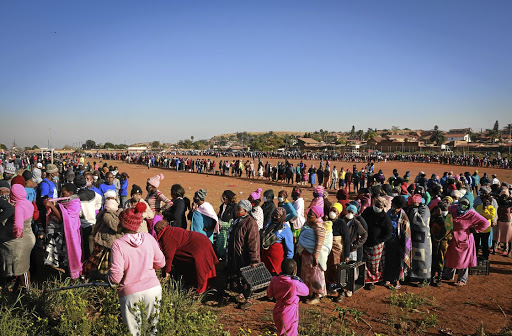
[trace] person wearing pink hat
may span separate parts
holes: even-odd
[[[321,211],[321,217],[325,216],[324,215],[324,191],[325,193],[323,186],[319,185],[315,187],[314,186],[313,197],[314,197],[311,203],[309,208],[316,206],[320,207]]]
[[[263,188],[258,188],[256,191],[252,192],[248,198],[249,202],[250,201],[253,208],[251,214],[256,220],[258,227],[259,231],[263,228],[264,222],[264,216],[263,211],[259,204],[261,203],[262,189]]]
[[[126,209],[119,216],[120,224],[124,235],[113,242],[111,252],[112,265],[108,277],[109,283],[119,284],[117,290],[119,298],[122,321],[133,335],[144,334],[149,330],[139,330],[140,312],[134,310],[133,306],[140,302],[144,303],[147,321],[148,328],[157,327],[159,310],[158,305],[162,295],[162,289],[155,270],[166,266],[165,257],[155,239],[149,233],[137,233],[143,219],[142,215],[147,207],[144,203],[138,203],[134,208]]]
[[[168,198],[164,194],[158,190],[159,184],[160,186],[160,181],[164,179],[164,174],[157,174],[147,180],[146,190],[149,192],[145,200],[149,205],[151,210],[156,214],[161,214],[163,211],[172,206],[173,202]],[[162,207],[162,202],[164,204]]]

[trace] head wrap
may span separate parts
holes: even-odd
[[[308,209],[310,210],[315,214],[317,218],[322,218],[323,216],[323,209],[319,206],[312,206]]]
[[[27,194],[26,190],[23,185],[19,184],[13,184],[11,188],[11,193],[10,195],[11,201],[15,202],[26,199]]]
[[[12,185],[19,184],[23,186],[24,188],[25,183],[25,179],[21,176],[19,175],[17,175],[12,179],[11,184]]]
[[[250,202],[247,200],[242,200],[238,202],[237,206],[243,209],[248,212],[250,212],[252,210],[252,206]]]
[[[338,214],[341,214],[343,210],[343,205],[341,203],[338,202],[334,203],[331,207],[331,208],[335,208],[338,212]]]
[[[7,163],[4,172],[10,174],[15,175],[16,173],[16,169],[13,163]]]
[[[444,201],[445,199],[450,206],[453,202],[453,198],[449,196],[445,196],[443,199]]]
[[[54,164],[48,164],[46,168],[46,172],[49,174],[56,173],[58,172],[58,169],[56,165]]]
[[[158,188],[160,184],[160,181],[164,179],[164,175],[162,174],[158,174],[148,179],[147,182],[151,185],[156,188]]]
[[[412,205],[416,203],[421,203],[422,199],[422,196],[418,194],[413,194],[415,195],[410,196],[408,200],[409,205]]]
[[[135,208],[126,209],[121,213],[119,217],[121,226],[126,229],[135,232],[137,232],[141,224],[143,219],[141,214],[146,210],[147,206],[144,202],[138,202]]]
[[[374,205],[378,208],[384,209],[387,205],[387,201],[384,197],[380,197],[380,196],[375,198],[375,201]]]
[[[104,197],[107,198],[113,198],[111,197],[115,198],[117,195],[115,190],[111,189],[108,190],[104,193]]]
[[[117,211],[118,209],[118,204],[116,200],[108,199],[110,200],[106,200],[104,206],[105,209],[111,211]]]
[[[286,219],[286,211],[283,207],[279,207],[275,209],[272,214],[272,219],[276,220],[281,223],[283,223]]]
[[[403,184],[402,184],[400,188],[401,188],[401,194],[404,195],[410,194],[409,193],[407,189],[407,185],[405,183]]]
[[[42,179],[42,173],[40,169],[39,168],[35,168],[32,170],[33,178],[34,182],[37,184],[41,183]]]
[[[324,187],[320,185],[318,185],[314,187],[314,191],[318,196],[319,197],[323,196],[324,192]]]
[[[499,195],[499,196],[504,195],[506,195],[506,197],[510,197],[510,195],[509,190],[504,188],[505,189],[502,189]],[[14,179],[13,180],[14,182]]]
[[[348,212],[346,213],[351,212],[354,214],[357,214],[358,210],[356,206],[351,204],[350,203],[347,207],[346,211]]]
[[[130,195],[133,196],[135,194],[142,194],[142,190],[141,187],[135,184],[133,184],[132,187]]]
[[[261,199],[262,188],[258,188],[258,189],[250,194],[250,198],[251,197],[255,200]]]
[[[39,169],[40,169],[44,166],[41,165],[43,164],[39,162],[36,164],[36,168]]]
[[[458,190],[453,190],[451,194],[452,197],[455,198],[460,199],[462,196],[461,192]]]
[[[202,189],[198,190],[195,194],[199,199],[204,201],[207,195],[207,191],[205,189]]]

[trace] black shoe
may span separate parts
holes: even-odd
[[[375,288],[375,284],[371,283],[366,284],[364,287],[366,290],[374,290]]]

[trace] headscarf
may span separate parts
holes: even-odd
[[[205,189],[202,189],[198,190],[195,194],[200,200],[204,201],[207,195],[207,191]]]
[[[308,209],[311,210],[317,217],[318,218],[322,218],[323,216],[323,208],[322,208],[319,206],[312,206]]]
[[[258,189],[250,194],[250,198],[251,197],[255,200],[257,200],[261,198],[262,188],[258,188]]]

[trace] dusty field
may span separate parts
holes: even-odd
[[[440,328],[451,328],[455,334],[472,334],[483,325],[487,332],[496,333],[511,324],[512,308],[512,259],[500,256],[491,256],[491,276],[471,276],[466,287],[457,287],[447,284],[440,288],[431,287],[423,289],[407,286],[403,286],[400,292],[410,292],[434,298],[433,305],[428,308],[430,313],[438,316],[438,325],[430,330],[432,334],[437,334]],[[240,199],[247,198],[248,194],[258,188],[279,190],[285,188],[290,194],[291,186],[260,180],[216,176],[151,168],[132,164],[125,164],[118,161],[105,161],[110,165],[117,165],[120,172],[128,172],[130,187],[134,183],[144,188],[147,178],[162,172],[165,176],[159,189],[169,196],[169,191],[172,184],[179,183],[183,185],[188,197],[192,198],[194,191],[204,187],[208,192],[207,200],[217,209],[220,204],[220,197],[224,189],[230,189],[238,193]],[[365,318],[371,328],[363,323],[358,323],[356,332],[371,335],[377,332],[389,334],[397,332],[391,322],[393,318],[390,313],[390,290],[379,286],[373,291],[361,290],[343,301],[340,305],[355,308],[368,314]],[[256,304],[244,311],[235,309],[233,305],[218,309],[219,320],[229,331],[238,332],[240,327],[259,332],[268,330],[273,331],[272,314],[273,302],[257,301]],[[393,169],[397,168],[401,176],[409,169],[413,178],[421,169],[429,176],[433,173],[441,174],[449,170],[458,173],[468,171],[473,172],[475,168],[467,167],[429,164],[388,162],[376,164],[376,170],[382,169],[386,177],[390,176]],[[501,181],[512,181],[512,170],[478,168],[480,175],[485,171],[489,174],[496,173]],[[326,314],[331,314],[334,304],[328,299],[323,299],[320,305],[313,308],[301,303],[301,310],[318,309]],[[312,197],[312,190],[308,187],[304,194],[306,206]],[[334,162],[338,169],[342,166],[351,168],[354,163]],[[362,167],[364,163],[358,163],[358,168]]]

